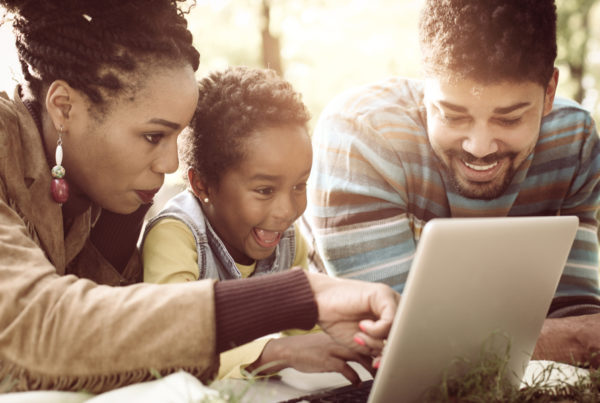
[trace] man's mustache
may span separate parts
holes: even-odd
[[[518,154],[515,152],[511,152],[495,153],[489,154],[482,158],[477,157],[465,151],[449,150],[446,154],[451,157],[460,159],[468,163],[473,164],[480,164],[484,165],[491,164],[497,161],[505,158],[512,159],[516,158]]]

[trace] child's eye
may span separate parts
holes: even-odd
[[[263,196],[268,196],[272,194],[273,194],[274,190],[273,188],[267,187],[265,188],[259,188],[255,189],[255,192]]]
[[[294,191],[302,192],[306,190],[307,183],[301,183],[296,185],[293,188]]]
[[[164,138],[164,134],[162,133],[147,133],[143,135],[146,140],[147,141],[152,144],[157,144]]]

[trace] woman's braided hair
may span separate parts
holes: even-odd
[[[0,4],[14,15],[13,23],[19,59],[24,77],[34,98],[39,99],[45,86],[57,79],[65,80],[70,85],[86,94],[97,107],[104,103],[106,95],[115,96],[132,84],[123,78],[137,72],[147,63],[167,66],[189,64],[197,71],[200,55],[192,43],[192,38],[178,0],[0,0]]]

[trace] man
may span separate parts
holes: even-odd
[[[419,81],[395,77],[349,91],[336,98],[323,112],[314,133],[315,160],[307,216],[318,258],[329,273],[339,276],[386,283],[402,291],[422,228],[428,220],[437,217],[560,215],[577,215],[581,224],[549,314],[564,319],[547,319],[534,357],[572,362],[589,360],[591,352],[600,350],[600,342],[577,340],[575,330],[600,321],[596,316],[576,316],[600,312],[598,293],[598,248],[596,212],[600,202],[600,147],[594,123],[589,114],[574,102],[555,98],[559,72],[554,66],[556,55],[556,10],[553,0],[426,0],[419,25],[424,79]]]

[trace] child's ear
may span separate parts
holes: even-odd
[[[210,198],[208,186],[199,173],[192,168],[189,168],[187,174],[190,185],[193,192],[200,201],[204,203],[208,203]]]

